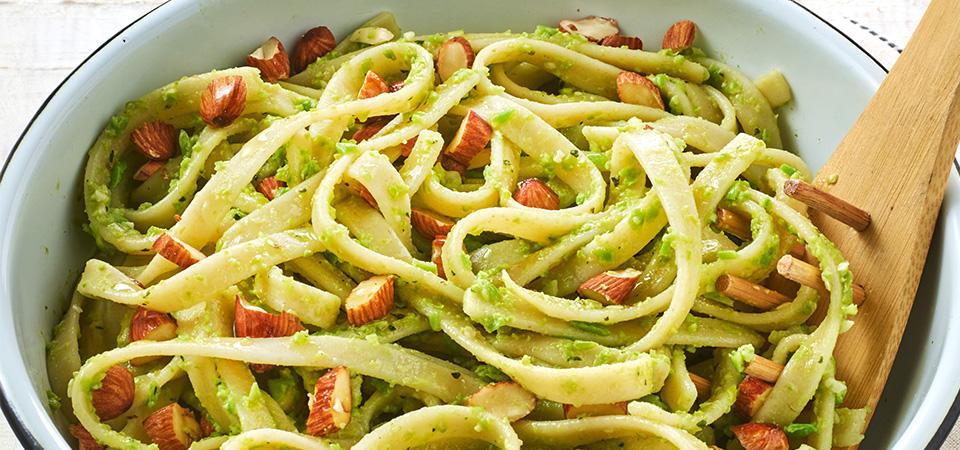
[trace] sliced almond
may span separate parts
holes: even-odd
[[[633,269],[626,269],[618,271],[607,271],[599,274],[587,280],[580,285],[577,291],[582,297],[588,298],[608,305],[613,304],[620,305],[627,299],[641,277],[641,272]]]
[[[619,34],[606,37],[600,41],[600,45],[605,46],[618,48],[622,47],[626,47],[633,50],[642,50],[643,46],[642,40],[638,37],[632,36],[624,36]]]
[[[466,402],[467,406],[481,407],[494,415],[506,418],[509,422],[513,422],[526,416],[532,412],[536,405],[536,397],[517,383],[508,381],[488,384],[467,398]]]
[[[623,415],[627,414],[627,402],[619,402],[610,404],[597,404],[576,406],[567,404],[563,404],[564,416],[567,419],[574,419],[582,417],[607,416],[610,415]]]
[[[149,161],[144,164],[137,170],[133,176],[133,179],[137,181],[145,181],[151,177],[157,172],[163,168],[165,164],[161,161]]]
[[[262,76],[264,80],[272,83],[289,78],[290,72],[290,67],[289,58],[281,41],[275,37],[270,37],[267,41],[247,56],[247,64],[260,70]]]
[[[665,34],[662,45],[662,49],[668,49],[679,52],[691,47],[693,45],[696,35],[696,27],[695,23],[689,20],[682,20],[672,24]]]
[[[201,429],[192,412],[175,403],[173,403],[155,411],[143,421],[143,428],[154,444],[158,446],[160,450],[187,450],[193,442],[199,439],[202,433]]]
[[[351,291],[344,303],[348,320],[353,326],[359,326],[385,317],[393,307],[394,301],[394,277],[390,275],[377,275],[361,282]]]
[[[182,268],[187,268],[205,258],[203,253],[165,232],[158,237],[151,248],[159,255]]]
[[[450,143],[445,149],[441,157],[441,164],[444,169],[456,171],[462,175],[469,166],[472,159],[485,148],[492,138],[493,130],[490,124],[478,113],[471,109],[461,123],[459,129]]]
[[[295,46],[293,54],[293,66],[296,72],[302,71],[319,58],[325,55],[335,48],[336,44],[336,39],[330,29],[324,26],[320,26],[308,30],[301,38]]]
[[[446,279],[442,261],[442,248],[446,241],[446,235],[438,236],[432,241],[431,248],[431,260],[437,268],[438,276],[441,278]]]
[[[270,313],[260,308],[246,304],[238,294],[235,301],[234,322],[234,336],[239,337],[262,338],[290,336],[304,329],[298,317],[285,311],[277,314]],[[269,371],[274,366],[265,364],[251,364],[251,368],[256,372],[261,373]]]
[[[376,72],[368,69],[363,83],[358,94],[358,99],[364,99],[371,98],[384,93],[388,93],[390,88],[383,78],[379,76]]]
[[[581,35],[593,42],[599,42],[608,37],[616,35],[620,33],[618,22],[614,19],[595,16],[590,16],[577,20],[561,20],[558,28],[562,31],[568,33]]]
[[[665,108],[663,100],[659,88],[651,81],[645,77],[635,72],[623,71],[617,76],[617,89],[618,95],[621,101],[627,103],[646,106],[661,109]]]
[[[69,427],[70,434],[75,437],[78,441],[79,446],[78,447],[79,450],[102,450],[104,447],[100,445],[92,435],[81,425],[74,424]]]
[[[377,117],[368,119],[353,135],[352,138],[357,143],[364,141],[371,138],[381,131],[392,119],[391,115],[383,117]]]
[[[256,186],[256,190],[263,195],[269,200],[273,200],[277,195],[278,190],[287,186],[284,182],[277,180],[275,176],[271,176],[261,180]]]
[[[306,425],[306,432],[315,436],[325,436],[343,429],[350,422],[352,405],[352,392],[350,376],[347,368],[341,366],[333,368],[317,379],[313,396],[309,406],[310,410]]]
[[[536,178],[530,178],[520,182],[513,194],[513,199],[519,203],[527,207],[551,210],[559,210],[559,196],[548,186],[542,181]]]
[[[200,115],[204,122],[214,127],[224,127],[234,122],[244,111],[246,100],[246,85],[242,76],[236,75],[216,79],[210,82],[201,96]]]
[[[130,134],[131,140],[142,154],[148,158],[155,161],[161,161],[169,159],[176,153],[177,147],[177,132],[176,128],[169,124],[160,121],[144,122]]]
[[[452,221],[442,218],[434,214],[424,210],[414,208],[411,212],[411,217],[412,227],[423,236],[429,239],[433,239],[439,236],[445,236],[452,229],[453,223]]]
[[[734,411],[744,419],[749,419],[753,417],[762,405],[773,386],[766,382],[757,378],[747,375],[741,382],[738,387],[738,391],[736,401],[734,407]]]
[[[121,365],[114,365],[106,371],[99,387],[91,392],[91,400],[98,417],[104,421],[110,420],[120,416],[129,409],[133,402],[135,393],[135,386],[133,377],[129,370]]]
[[[475,57],[475,53],[470,43],[463,37],[457,36],[449,39],[442,44],[438,50],[436,63],[438,75],[442,81],[446,81],[455,73],[461,69],[472,67]]]
[[[789,450],[789,441],[784,431],[775,425],[762,423],[748,423],[731,427],[730,430],[735,436],[745,450]]]

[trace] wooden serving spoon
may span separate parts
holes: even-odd
[[[845,403],[853,407],[868,406],[874,412],[900,344],[913,303],[960,137],[960,3],[956,0],[933,0],[905,50],[867,107],[817,176],[814,185],[868,212],[870,217],[869,225],[862,231],[857,231],[857,218],[848,218],[850,226],[815,210],[811,210],[811,218],[828,238],[835,242],[849,261],[855,280],[865,287],[867,300],[854,318],[855,324],[851,330],[841,335],[836,352],[838,378],[846,380],[849,388]],[[835,215],[843,208],[827,208]]]

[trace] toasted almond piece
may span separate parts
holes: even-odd
[[[295,46],[293,54],[293,67],[296,72],[302,71],[319,58],[330,52],[336,45],[336,39],[330,29],[324,26],[318,26],[307,31],[300,39]]]
[[[384,117],[377,117],[368,119],[353,135],[352,138],[355,142],[361,142],[374,136],[378,133],[392,120],[392,116],[386,116]]]
[[[79,446],[78,445],[79,450],[102,450],[104,447],[100,445],[92,435],[81,425],[74,424],[69,427],[69,433],[78,440]]]
[[[695,41],[696,33],[696,27],[695,23],[689,20],[682,20],[673,24],[666,32],[662,44],[662,49],[670,49],[676,52],[679,52],[691,47]]]
[[[246,85],[242,76],[236,75],[216,79],[210,82],[201,96],[200,115],[204,122],[214,127],[225,127],[237,119],[244,111],[246,100]]]
[[[513,422],[526,416],[532,412],[536,405],[536,397],[517,383],[508,381],[488,384],[467,398],[466,402],[467,406],[481,407],[494,415],[506,418],[509,422]]]
[[[745,369],[746,374],[769,383],[776,383],[784,367],[784,366],[766,358],[757,355],[750,362]]]
[[[622,102],[655,108],[664,109],[664,105],[660,90],[654,83],[645,77],[637,73],[628,71],[622,71],[616,79],[618,96]]]
[[[581,35],[593,42],[599,42],[608,37],[616,35],[620,32],[618,23],[615,19],[595,16],[589,16],[578,20],[561,20],[558,27],[561,31]]]
[[[182,216],[179,214],[174,214],[175,223],[176,222],[180,222],[182,220]]]
[[[388,29],[380,27],[361,27],[354,31],[349,38],[350,41],[369,45],[377,45],[388,42],[394,38],[394,34]]]
[[[148,158],[155,161],[160,161],[169,159],[176,153],[177,147],[177,132],[176,128],[169,124],[160,121],[144,122],[130,134],[131,140],[142,154]]]
[[[858,231],[863,231],[867,229],[872,221],[870,213],[805,181],[796,179],[789,179],[783,183],[783,192],[790,197],[799,201],[844,223]]]
[[[199,422],[199,424],[201,431],[201,438],[205,438],[211,436],[215,431],[214,427],[206,418],[201,415]]]
[[[344,303],[349,322],[356,327],[385,317],[393,307],[394,301],[394,277],[390,275],[377,275],[360,282],[350,293]]]
[[[159,255],[182,268],[187,268],[205,258],[203,253],[165,232],[155,240],[152,249]]]
[[[121,365],[114,365],[106,371],[99,387],[91,392],[92,403],[98,417],[104,421],[110,420],[120,416],[129,409],[133,402],[135,393],[135,388],[133,376],[128,369]]]
[[[442,81],[446,81],[455,73],[461,69],[469,68],[473,65],[475,54],[471,44],[463,37],[457,36],[451,38],[444,42],[438,50],[437,57],[437,73]]]
[[[405,157],[409,157],[413,149],[416,144],[419,135],[403,143],[401,147],[401,155]]]
[[[351,418],[352,400],[352,393],[350,376],[348,371],[343,365],[331,369],[317,379],[313,396],[309,406],[310,410],[306,426],[307,433],[316,436],[324,436],[338,431],[346,427]]]
[[[269,200],[273,200],[277,195],[277,191],[281,188],[286,186],[286,183],[279,180],[274,176],[271,176],[260,180],[255,189]]]
[[[139,306],[131,320],[129,332],[129,340],[133,342],[142,340],[159,341],[171,340],[177,336],[177,324],[175,320],[167,314],[154,311]],[[133,366],[141,366],[162,358],[161,356],[144,356],[146,357],[135,358],[130,361]]]
[[[154,443],[162,450],[187,450],[189,446],[201,436],[202,431],[192,412],[182,407],[178,403],[173,403],[155,411],[142,422],[144,430]]]
[[[734,407],[734,411],[744,419],[749,419],[753,417],[762,405],[773,386],[766,382],[757,378],[747,375],[741,382],[738,387],[737,398]]]
[[[490,124],[478,113],[471,109],[462,121],[456,134],[444,151],[441,158],[441,164],[445,169],[457,171],[463,174],[473,158],[485,148],[492,138],[493,130]]]
[[[353,183],[348,183],[348,187],[355,191],[366,203],[375,209],[379,208],[378,207],[378,203],[368,189],[363,185],[358,182],[351,182]]]
[[[431,260],[437,268],[438,276],[441,278],[446,279],[442,261],[442,248],[446,241],[446,235],[438,236],[432,241],[431,248]]]
[[[262,338],[290,336],[304,329],[298,317],[285,311],[275,314],[267,312],[261,308],[247,305],[238,294],[235,301],[234,324],[234,336],[239,337]],[[262,373],[273,369],[271,364],[249,364],[255,372]]]
[[[389,92],[396,92],[403,88],[405,85],[405,81],[398,81],[389,84],[388,87]]]
[[[782,256],[778,261],[777,268],[777,272],[786,278],[802,285],[823,291],[827,291],[821,277],[821,273],[818,267],[792,254]],[[853,303],[859,306],[866,300],[866,292],[864,287],[856,283],[852,283]],[[828,298],[825,294],[822,298]],[[812,258],[812,255],[806,255]]]
[[[445,236],[452,228],[453,222],[440,217],[424,210],[414,208],[411,212],[411,220],[413,228],[423,236],[430,239],[434,239],[439,236]]]
[[[717,208],[717,216],[716,227],[720,230],[730,234],[744,241],[752,239],[751,224],[751,220],[736,212],[725,208]]]
[[[564,416],[567,419],[574,419],[582,417],[588,417],[612,415],[622,415],[627,414],[627,401],[608,404],[597,404],[576,406],[568,404],[563,404]]]
[[[792,301],[793,300],[778,292],[757,284],[745,279],[729,274],[723,274],[715,281],[715,287],[717,291],[730,298],[762,310],[771,310],[782,304]]]
[[[689,377],[693,383],[696,389],[699,398],[703,399],[709,397],[711,392],[711,381],[703,377],[693,373],[689,373]]]
[[[165,164],[161,161],[148,161],[140,167],[134,175],[133,174],[133,179],[137,181],[145,181],[155,174],[155,173],[163,168]]]
[[[551,210],[559,210],[559,197],[552,189],[539,179],[535,178],[530,178],[520,182],[513,194],[513,199],[519,203],[527,207]]]
[[[638,270],[631,269],[616,271],[607,271],[599,274],[587,280],[580,285],[577,291],[581,296],[606,304],[622,304],[628,297],[640,278],[641,274]]]
[[[642,50],[643,46],[642,40],[638,37],[632,36],[625,36],[617,34],[603,38],[600,42],[600,45],[619,48],[620,47],[626,47],[633,50]]]
[[[789,441],[784,431],[775,425],[751,422],[731,427],[731,431],[735,436],[745,450],[789,450]]]
[[[368,69],[363,83],[358,94],[358,99],[365,99],[374,97],[381,94],[389,92],[389,87],[383,78],[379,76],[376,72]]]
[[[267,41],[247,56],[247,64],[260,70],[262,76],[264,80],[272,83],[289,78],[290,72],[290,67],[289,58],[281,41],[275,37],[270,37]]]

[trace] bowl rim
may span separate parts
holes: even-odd
[[[89,54],[61,80],[40,105],[16,140],[0,167],[0,181],[2,181],[13,158],[24,138],[31,129],[38,118],[65,84],[95,56],[129,29],[158,10],[174,2],[171,0],[165,0],[118,30]],[[17,439],[24,448],[42,450],[42,446],[4,394],[4,386],[0,382],[0,410]],[[940,449],[960,416],[960,393],[959,391],[943,419],[924,448],[928,450]],[[822,23],[841,36],[871,60],[885,73],[889,73],[889,68],[879,61],[876,56],[866,49],[858,42],[831,22],[797,0],[781,0],[785,3],[794,5]],[[960,177],[960,157],[954,157],[953,164],[956,174]],[[903,51],[897,48],[898,53]]]

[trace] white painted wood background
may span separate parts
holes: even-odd
[[[0,90],[3,94],[0,105],[0,158],[4,158],[41,103],[69,72],[104,41],[121,28],[163,2],[159,0],[0,0]],[[868,27],[895,45],[903,48],[930,0],[799,0],[838,26],[887,63],[892,63],[897,54],[887,44],[852,22]],[[20,448],[5,421],[0,416],[0,449],[16,449]],[[955,428],[944,449],[960,449],[960,430]]]

